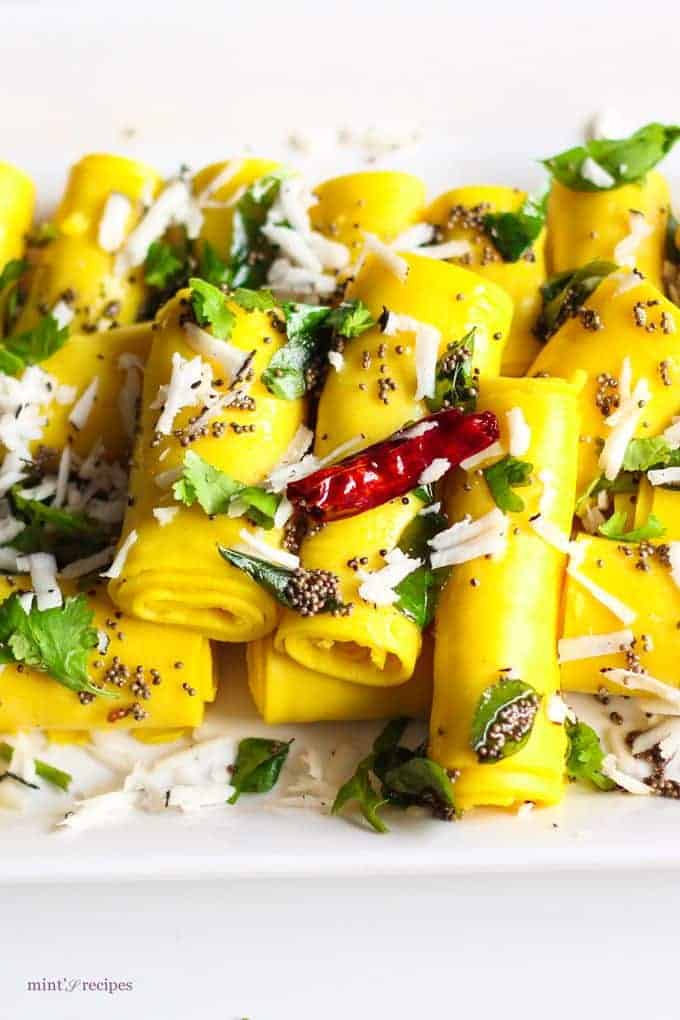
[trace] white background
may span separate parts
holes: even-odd
[[[311,139],[315,166],[341,170],[356,162],[356,152],[335,146],[339,128],[361,131],[381,123],[436,135],[443,157],[427,169],[433,187],[484,177],[520,183],[535,176],[527,157],[544,155],[576,140],[583,123],[597,108],[616,107],[634,127],[648,119],[679,120],[680,15],[673,3],[536,3],[496,0],[473,4],[357,0],[242,4],[10,3],[0,0],[1,157],[26,166],[49,192],[58,189],[68,163],[89,148],[136,153],[171,169],[182,159],[195,164],[241,151],[247,143],[272,155],[286,154],[286,140],[293,131]],[[676,977],[680,896],[677,874],[611,873],[484,875],[449,878],[294,879],[0,887],[0,1017],[16,1020],[116,1017],[316,1020],[468,1016],[670,1018],[680,1017]],[[26,993],[26,981],[44,978],[132,980],[130,993]],[[417,148],[394,158],[420,171],[424,157]]]

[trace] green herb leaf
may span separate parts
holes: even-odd
[[[353,339],[359,336],[376,324],[369,310],[361,300],[352,300],[343,302],[338,306],[330,310],[326,324],[338,335],[347,339]]]
[[[680,136],[680,126],[651,123],[639,129],[627,138],[617,140],[609,139],[595,139],[582,146],[578,146],[542,161],[547,168],[560,183],[571,190],[593,192],[617,188],[625,184],[638,182],[668,154]],[[598,185],[584,175],[584,161],[588,158],[594,160],[612,179],[612,184]]]
[[[680,224],[671,209],[668,215],[665,243],[665,259],[675,266],[680,265],[680,249],[677,242]]]
[[[486,688],[479,700],[472,722],[471,745],[481,764],[488,764],[513,755],[524,747],[530,736],[541,697],[531,685],[519,679],[502,679],[497,683]],[[517,725],[512,731],[515,735],[494,732],[495,728],[510,720],[518,705],[525,708],[526,712],[523,723]]]
[[[431,806],[436,816],[448,819],[454,815],[455,807],[452,782],[445,769],[429,758],[415,756],[385,773],[384,785],[392,800],[395,795],[403,802]]]
[[[571,317],[577,314],[578,310],[593,293],[604,279],[618,268],[615,263],[602,260],[595,260],[577,270],[562,272],[548,280],[541,288],[543,308],[535,329],[536,337],[545,342]]]
[[[73,777],[69,774],[39,759],[35,759],[35,764],[36,774],[47,781],[67,792]],[[14,751],[13,747],[5,742],[0,742],[0,758],[10,764],[13,757]]]
[[[466,412],[475,410],[478,395],[477,380],[473,367],[476,327],[472,328],[461,340],[449,343],[446,352],[438,361],[436,371],[435,395],[426,401],[431,411],[437,411],[445,407],[458,407]]]
[[[179,257],[172,246],[162,241],[155,241],[149,247],[144,264],[144,279],[149,286],[164,290],[169,287],[173,279],[177,277],[184,266],[183,260]]]
[[[628,542],[635,543],[660,537],[665,533],[666,529],[657,517],[653,514],[649,514],[647,521],[642,526],[626,532],[627,515],[625,511],[617,511],[598,528],[598,532],[606,538],[620,542]]]
[[[55,318],[49,314],[42,317],[36,326],[26,332],[5,339],[0,349],[0,373],[16,376],[27,366],[40,363],[49,358],[65,344],[69,336],[69,326],[60,328]]]
[[[547,209],[547,193],[538,198],[529,195],[518,212],[505,212],[485,215],[483,221],[484,229],[505,261],[513,263],[519,260],[531,247],[545,225]]]
[[[17,282],[28,267],[28,262],[23,259],[12,259],[7,262],[0,273],[0,292],[13,283]]]
[[[273,789],[277,782],[283,765],[287,758],[293,740],[283,742],[275,739],[259,738],[245,738],[239,742],[237,757],[230,782],[235,791],[227,802],[234,805],[242,793],[266,793]]]
[[[512,488],[528,486],[530,482],[530,477],[533,467],[531,463],[519,460],[507,454],[500,460],[483,471],[484,476],[492,496],[498,507],[505,512],[519,512],[524,510],[525,505],[521,497],[514,492]]]
[[[624,456],[623,469],[629,471],[645,471],[656,466],[665,466],[668,462],[671,452],[669,444],[663,436],[629,440]]]
[[[388,802],[388,798],[376,792],[373,786],[370,775],[375,755],[369,755],[360,762],[353,776],[340,787],[331,809],[331,814],[339,814],[346,805],[356,801],[363,816],[371,827],[377,832],[384,833],[389,831],[388,827],[379,815],[379,809]]]
[[[591,784],[600,790],[609,791],[616,788],[616,784],[601,772],[602,764],[605,756],[600,743],[600,739],[594,729],[582,722],[573,723],[567,720],[565,726],[568,739],[568,746],[566,766],[567,773],[570,778],[583,781]]]
[[[430,549],[428,542],[439,532],[448,526],[448,521],[443,514],[436,512],[417,515],[404,530],[398,544],[399,549],[410,557],[424,560],[423,564],[401,581],[395,588],[398,598],[395,606],[405,615],[423,629],[432,622],[439,596],[449,573],[449,568],[433,570],[430,565]]]
[[[26,524],[26,528],[7,544],[21,553],[47,552],[54,554],[60,567],[76,559],[93,554],[110,545],[114,538],[116,528],[93,519],[82,513],[74,512],[33,499],[21,496],[21,485],[14,485],[9,494],[13,514]]]
[[[237,498],[246,505],[247,509],[244,515],[257,524],[269,529],[273,526],[275,513],[281,498],[256,486],[247,486],[210,464],[193,451],[188,451],[184,456],[182,476],[173,484],[173,496],[180,502],[187,506],[192,506],[196,501],[208,515],[227,513],[233,500]]]
[[[306,372],[313,362],[327,347],[330,340],[330,331],[320,328],[326,324],[330,311],[328,307],[294,303],[289,302],[282,305],[286,323],[287,343],[274,354],[261,378],[270,392],[280,399],[293,400],[304,396],[307,390]]]
[[[289,584],[294,572],[288,569],[228,548],[218,545],[218,550],[221,556],[231,565],[243,571],[283,605],[289,608],[293,608],[287,593]]]
[[[191,303],[194,314],[199,325],[203,327],[210,326],[214,337],[220,339],[229,339],[236,320],[233,312],[229,309],[225,295],[221,290],[204,280],[196,278],[190,278],[189,283],[191,290]]]
[[[4,662],[20,662],[48,674],[54,679],[76,693],[82,692],[109,697],[118,696],[92,684],[87,674],[87,663],[89,654],[98,642],[97,632],[92,626],[94,615],[84,595],[67,597],[61,607],[41,611],[33,604],[29,613],[25,613],[16,591],[0,605],[0,653]]]
[[[247,311],[259,310],[264,311],[272,309],[277,305],[270,291],[266,290],[261,290],[257,291],[244,288],[238,288],[231,293],[230,297],[241,307]]]
[[[230,273],[229,268],[225,262],[220,258],[215,249],[208,241],[202,241],[199,262],[199,275],[201,279],[216,287],[228,286],[230,282]]]
[[[229,265],[229,286],[258,289],[266,282],[268,271],[275,256],[276,249],[262,233],[261,229],[265,222],[268,213],[278,196],[283,173],[274,173],[260,178],[248,187],[235,206],[233,215]]]
[[[597,476],[592,480],[576,502],[575,512],[578,516],[584,511],[589,502],[601,492],[606,491],[612,493],[629,493],[637,491],[638,485],[634,474],[629,471],[621,471],[614,480],[610,481],[606,479],[604,475]]]

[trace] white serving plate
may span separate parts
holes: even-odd
[[[471,5],[348,0],[331,20],[324,5],[305,0],[257,5],[153,3],[144,5],[21,4],[0,0],[5,29],[0,40],[0,94],[4,95],[2,156],[24,166],[38,180],[42,211],[47,211],[61,190],[67,165],[86,151],[111,150],[147,159],[169,173],[183,160],[195,166],[251,150],[286,159],[316,179],[363,166],[374,138],[414,139],[374,164],[422,173],[433,195],[447,186],[484,181],[536,186],[543,177],[532,157],[550,154],[573,143],[594,111],[615,106],[631,129],[651,119],[677,120],[675,66],[666,42],[677,16],[671,3],[657,3],[646,20],[636,5],[622,0],[614,8],[574,0],[559,22],[544,23],[539,2],[487,2],[482,12]],[[392,813],[392,833],[378,837],[357,824],[309,809],[275,808],[276,797],[243,797],[236,807],[207,809],[195,816],[139,814],[133,822],[76,835],[52,829],[69,800],[49,794],[24,815],[0,814],[3,877],[6,882],[275,876],[410,875],[677,867],[680,860],[680,807],[673,802],[619,795],[603,796],[572,787],[562,806],[520,817],[494,812],[474,812],[461,824],[448,825]],[[219,703],[210,713],[210,727],[238,738],[266,731],[256,719],[240,669],[225,672]],[[377,729],[374,724],[280,727],[266,732],[296,738],[296,749],[355,745],[357,760]],[[75,748],[50,748],[49,759],[74,771],[76,794],[114,789],[119,780]],[[680,180],[680,147],[666,163],[667,172]]]

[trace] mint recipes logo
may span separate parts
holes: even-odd
[[[27,980],[25,989],[29,992],[41,992],[45,993],[64,992],[68,993],[79,992],[96,992],[114,995],[120,992],[128,992],[133,991],[133,982],[116,980],[107,978],[95,979],[71,978],[43,978],[33,980]]]

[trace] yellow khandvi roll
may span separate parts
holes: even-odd
[[[247,645],[248,680],[253,699],[262,718],[269,725],[298,722],[370,720],[400,716],[425,719],[429,716],[432,698],[432,642],[425,636],[422,650],[413,675],[407,682],[396,687],[371,687],[318,674],[275,650],[273,640],[270,636]]]
[[[101,441],[104,455],[111,460],[124,460],[132,449],[136,415],[136,405],[141,393],[143,370],[153,337],[152,327],[149,323],[113,329],[103,333],[73,335],[52,357],[41,363],[41,368],[55,380],[60,387],[70,387],[73,395],[65,403],[55,398],[45,411],[47,420],[42,437],[31,445],[35,453],[40,446],[60,451],[68,444],[76,454],[85,458],[97,442]],[[89,411],[78,425],[71,420],[80,400],[86,401],[94,386],[94,397]]]
[[[242,542],[241,532],[255,530],[244,517],[209,516],[197,502],[188,507],[173,499],[172,484],[180,476],[187,449],[236,481],[251,486],[263,481],[284,454],[304,418],[304,401],[274,398],[261,380],[262,373],[284,341],[267,313],[259,310],[247,311],[231,300],[224,304],[234,319],[230,337],[222,356],[240,354],[245,378],[232,377],[217,359],[223,342],[208,336],[210,356],[198,359],[183,320],[188,317],[189,291],[184,290],[160,311],[155,324],[154,339],[145,374],[140,431],[133,460],[129,503],[121,549],[128,550],[120,573],[110,584],[110,595],[121,609],[142,619],[191,627],[218,641],[247,641],[263,636],[275,627],[278,607],[270,595],[241,571],[225,563],[218,554],[217,544],[232,548]],[[268,532],[270,546],[279,543],[280,532]],[[173,418],[161,427],[161,419]]]
[[[560,646],[562,686],[565,690],[594,693],[603,688],[614,693],[628,694],[637,691],[648,697],[652,692],[641,682],[637,686],[634,674],[641,669],[654,678],[674,688],[680,687],[677,664],[680,654],[680,591],[673,577],[666,535],[659,541],[637,544],[581,535],[577,541],[578,553],[566,581],[563,639]],[[655,506],[655,513],[663,513],[669,537],[680,535],[680,502],[671,507],[665,497],[662,506]],[[666,493],[678,501],[680,493]],[[621,672],[633,670],[632,676]]]
[[[497,246],[485,225],[485,217],[490,214],[518,214],[529,198],[526,193],[510,187],[496,186],[469,186],[451,190],[437,198],[427,210],[426,219],[440,229],[442,241],[457,240],[468,242],[470,250],[454,260],[504,288],[513,300],[514,310],[510,334],[504,351],[501,369],[504,375],[518,376],[524,374],[540,349],[540,345],[533,331],[541,306],[540,288],[546,278],[545,253],[545,229],[538,226],[538,234],[520,253],[521,243],[512,254],[513,261]],[[537,207],[535,214],[537,226],[544,213]]]
[[[666,230],[670,205],[670,195],[667,181],[659,171],[650,171],[641,182],[596,192],[571,190],[555,179],[552,183],[548,206],[548,253],[551,272],[556,273],[572,269],[598,259],[611,260],[623,264],[628,260],[656,287],[661,288]]]
[[[573,388],[561,380],[499,379],[483,383],[479,405],[496,413],[501,426],[501,444],[509,449],[509,412],[525,422],[522,459],[532,464],[529,486],[516,489],[525,508],[508,514],[505,548],[490,556],[482,555],[454,566],[437,610],[435,628],[434,694],[430,734],[430,756],[444,767],[461,771],[455,785],[456,804],[461,810],[484,805],[511,807],[527,801],[550,805],[562,796],[566,740],[563,727],[550,721],[547,713],[550,699],[560,688],[556,646],[565,557],[535,532],[531,524],[539,514],[544,525],[570,533],[575,487],[579,405]],[[513,755],[481,763],[472,747],[472,726],[482,695],[505,678],[516,678],[529,685],[541,698],[527,743]],[[469,515],[473,523],[496,507],[484,476],[459,471],[449,478],[446,504],[450,521],[459,522]]]
[[[581,314],[569,318],[549,340],[531,367],[531,376],[544,373],[581,381],[581,433],[577,490],[579,494],[605,470],[612,444],[618,442],[616,419],[609,426],[605,420],[641,385],[648,394],[640,407],[630,409],[625,417],[632,425],[630,436],[648,437],[660,434],[678,411],[676,386],[680,378],[680,316],[677,308],[647,281],[637,281],[633,274],[614,273],[604,279],[584,304]],[[603,455],[602,446],[608,439],[610,444]]]
[[[53,220],[56,236],[43,241],[36,254],[34,266],[30,274],[27,300],[15,328],[17,334],[31,328],[61,301],[71,311],[71,331],[105,329],[113,323],[128,324],[137,320],[145,297],[142,268],[117,273],[115,266],[116,252],[142,217],[146,205],[152,201],[162,182],[155,170],[141,163],[114,155],[94,154],[83,157],[71,170],[66,189]]]
[[[22,665],[6,664],[0,675],[0,731],[11,731],[36,727],[69,731],[197,726],[202,722],[205,703],[213,700],[215,692],[210,642],[194,631],[173,627],[160,627],[130,618],[116,611],[102,587],[87,593],[88,604],[94,613],[93,626],[108,637],[108,646],[105,652],[93,650],[89,657],[88,674],[91,682],[118,696],[79,700],[79,695],[46,674]],[[0,578],[0,599],[5,600],[13,591],[31,588],[27,578]],[[75,585],[60,581],[64,598],[78,593]]]
[[[383,309],[407,319],[406,325],[387,336],[378,324],[345,347],[342,368],[330,371],[318,407],[315,452],[322,457],[355,438],[357,450],[385,439],[404,425],[429,413],[425,400],[416,399],[417,379],[413,324],[427,323],[440,332],[440,355],[451,341],[459,341],[475,326],[474,363],[484,377],[497,373],[511,313],[511,303],[504,291],[467,270],[433,259],[411,255],[405,257],[408,272],[403,282],[378,258],[370,255],[346,295],[363,300],[377,321]],[[351,613],[342,617],[326,614],[304,617],[285,609],[274,640],[276,649],[312,671],[356,683],[381,686],[401,685],[412,675],[421,645],[420,629],[394,606],[373,607],[359,597],[358,561],[368,572],[382,568],[384,552],[395,549],[403,531],[423,506],[413,494],[347,519],[331,522],[303,542],[300,555],[303,568],[330,570],[339,577],[342,601],[354,604]]]
[[[310,217],[313,227],[330,238],[348,247],[354,262],[363,246],[365,232],[373,233],[386,242],[394,241],[397,236],[422,218],[425,201],[425,189],[421,179],[409,174],[390,171],[366,171],[341,176],[324,181],[314,189],[319,202],[310,209]]]
[[[19,169],[5,162],[0,162],[0,272],[8,261],[19,258],[24,251],[25,239],[32,222],[35,203],[35,188],[30,178]]]

